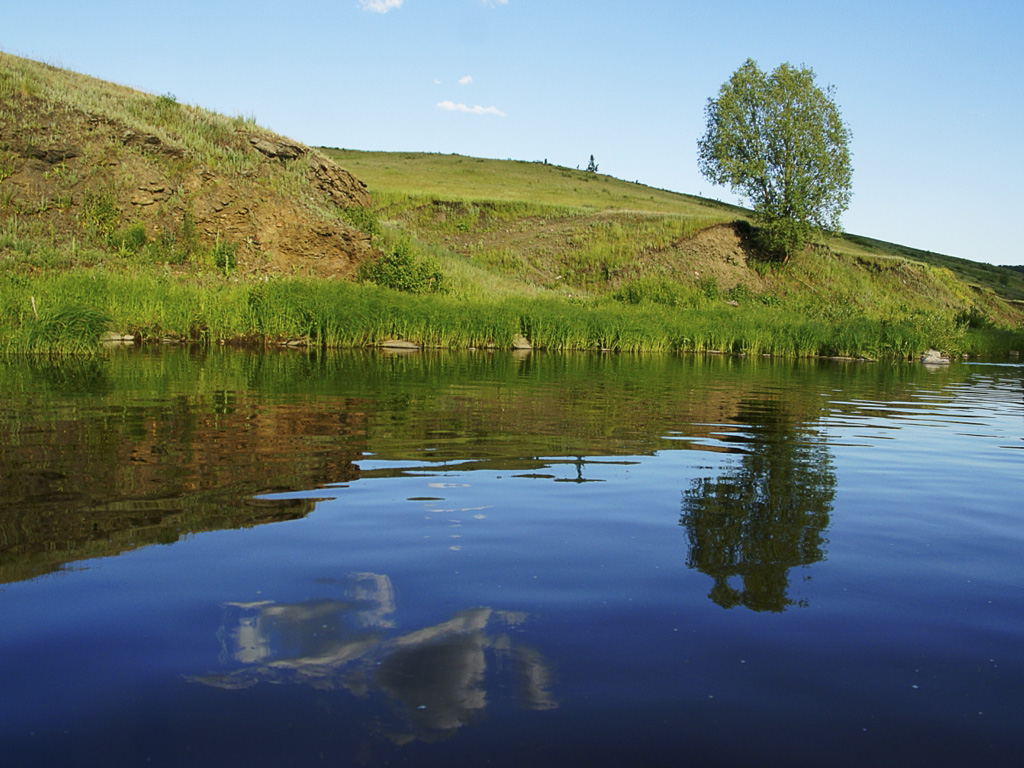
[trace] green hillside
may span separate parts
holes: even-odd
[[[704,198],[658,189],[596,173],[550,165],[545,161],[529,162],[410,152],[368,152],[324,147],[325,153],[368,183],[381,210],[403,197],[440,199],[455,202],[517,202],[590,212],[605,212],[659,214],[697,219],[752,220],[750,210]],[[848,233],[841,238],[828,240],[830,250],[863,257],[891,257],[948,269],[960,280],[1008,299],[1024,301],[1024,267],[1006,267],[984,264]]]
[[[102,333],[143,341],[369,347],[395,338],[419,346],[566,349],[710,351],[753,354],[905,357],[933,347],[952,353],[999,354],[1022,346],[1024,274],[855,236],[825,239],[780,267],[762,258],[754,245],[748,210],[590,172],[533,162],[415,153],[384,153],[310,148],[260,127],[250,118],[224,116],[189,105],[0,53],[0,355],[94,353]]]
[[[436,254],[456,280],[455,289],[472,295],[481,284],[484,291],[558,291],[589,296],[611,295],[627,301],[636,298],[677,305],[699,304],[704,297],[788,305],[803,315],[862,315],[883,320],[913,311],[946,312],[990,320],[999,326],[1016,327],[1023,314],[1011,301],[1024,297],[1024,275],[1015,269],[979,264],[854,235],[826,239],[783,269],[761,261],[747,236],[751,212],[731,205],[542,162],[528,162],[418,153],[384,153],[324,148],[323,152],[367,182],[379,219],[413,235]]]
[[[337,217],[339,208],[366,205],[369,200],[363,184],[318,152],[260,127],[250,118],[224,116],[177,101],[172,94],[155,96],[0,52],[0,254],[9,269],[68,269],[99,265],[118,268],[157,263],[192,272],[228,264],[243,274],[291,274],[296,267],[317,275],[351,276],[368,249],[365,240]]]

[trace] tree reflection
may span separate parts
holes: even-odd
[[[714,578],[709,598],[726,609],[741,605],[755,611],[781,612],[794,602],[788,597],[789,569],[823,560],[825,537],[835,492],[835,480],[830,455],[822,440],[776,401],[763,400],[741,403],[736,419],[746,428],[726,442],[742,443],[736,450],[742,454],[734,466],[716,477],[696,478],[683,496],[680,524],[686,528],[690,547],[686,564]]]

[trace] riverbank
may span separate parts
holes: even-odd
[[[32,354],[54,355],[91,353],[98,349],[101,336],[111,333],[142,342],[269,345],[285,343],[316,348],[354,348],[379,346],[398,338],[417,346],[448,349],[487,348],[510,349],[524,338],[534,349],[630,352],[667,351],[715,352],[799,357],[820,356],[907,358],[931,346],[951,354],[1001,355],[1024,346],[1019,331],[969,328],[937,313],[923,313],[890,322],[857,317],[834,320],[799,317],[781,307],[716,305],[669,310],[659,305],[632,305],[609,299],[569,301],[552,297],[518,297],[490,300],[404,293],[372,285],[299,278],[248,281],[212,275],[186,277],[152,271],[114,272],[99,267],[69,272],[0,276],[0,351],[5,355]]]
[[[549,350],[681,351],[828,357],[906,358],[932,348],[947,354],[1001,355],[1024,347],[1024,273],[852,236],[825,237],[781,267],[758,253],[749,211],[719,202],[547,163],[411,153],[378,153],[306,147],[241,118],[228,118],[165,96],[151,95],[0,53],[0,312],[0,355],[92,354],[106,335],[148,342],[289,344],[318,348],[373,347],[395,338],[423,348],[510,348],[518,341]]]

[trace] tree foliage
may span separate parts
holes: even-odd
[[[750,202],[761,226],[762,247],[784,260],[805,246],[815,230],[836,232],[850,200],[852,171],[849,144],[851,133],[842,120],[834,99],[834,87],[818,88],[811,68],[783,63],[770,74],[761,71],[755,61],[748,59],[720,89],[717,98],[710,98],[706,106],[706,132],[698,142],[700,172],[715,184],[727,185]]]

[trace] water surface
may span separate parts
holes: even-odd
[[[958,365],[949,368],[666,356],[251,354],[218,349],[209,353],[120,351],[96,361],[24,361],[0,366],[0,738],[10,764],[155,765],[386,764],[602,765],[643,764],[1018,765],[1024,704],[1024,595],[1021,581],[1024,409],[1020,366]]]

